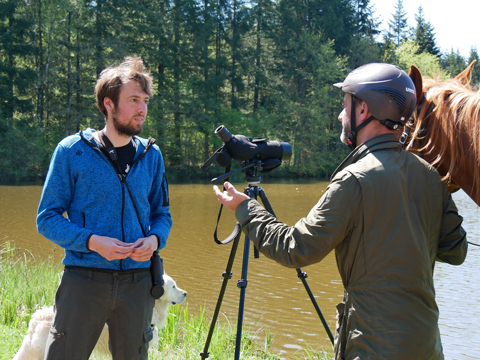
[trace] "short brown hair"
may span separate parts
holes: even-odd
[[[116,107],[119,95],[122,88],[123,84],[131,80],[139,83],[145,93],[151,97],[153,94],[152,89],[153,83],[153,79],[149,71],[147,72],[141,58],[139,57],[125,57],[122,63],[115,67],[108,67],[101,72],[95,86],[95,91],[97,107],[104,116],[107,117],[107,111],[103,103],[105,97],[109,97]]]

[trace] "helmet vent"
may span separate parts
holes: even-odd
[[[405,95],[398,91],[394,89],[390,88],[375,88],[377,89],[372,89],[388,96],[395,102],[398,108],[399,112],[399,114],[403,114],[406,106],[407,98]]]

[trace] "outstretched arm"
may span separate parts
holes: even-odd
[[[221,192],[215,185],[214,190],[218,200],[230,210],[234,210],[237,219],[243,231],[255,245],[258,250],[266,256],[287,267],[300,267],[312,264],[320,261],[346,238],[357,225],[355,220],[362,217],[352,215],[360,213],[361,201],[361,191],[357,179],[349,173],[343,172],[332,181],[324,195],[306,218],[301,219],[292,227],[276,219],[274,215],[265,210],[257,201],[238,191],[227,181],[225,185],[226,192]]]
[[[219,202],[221,202],[228,210],[236,211],[239,204],[246,200],[251,199],[247,195],[241,192],[237,191],[235,187],[229,182],[225,182],[224,185],[226,191],[222,192],[219,189],[215,184],[213,188],[217,198]]]

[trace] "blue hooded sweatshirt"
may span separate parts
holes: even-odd
[[[96,130],[88,129],[64,139],[58,144],[52,157],[43,190],[37,214],[37,228],[40,234],[65,249],[65,256],[62,262],[65,266],[73,266],[124,271],[130,269],[149,268],[150,261],[138,262],[129,258],[109,261],[96,252],[87,249],[87,242],[92,234],[111,237],[131,244],[140,238],[156,235],[159,240],[159,249],[164,248],[172,225],[168,195],[168,189],[163,160],[159,147],[141,137],[134,137],[137,147],[133,163],[124,181],[120,180],[113,166],[100,150],[92,135]]]

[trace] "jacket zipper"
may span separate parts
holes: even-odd
[[[122,240],[122,242],[126,243],[125,242],[124,221],[124,217],[125,201],[125,184],[122,180],[121,182],[122,190],[122,201],[121,220]],[[120,259],[120,271],[123,271],[123,259]]]
[[[89,141],[83,137],[83,132],[80,132],[79,134],[83,141],[87,143],[90,147],[99,152],[103,157],[107,159],[107,161],[111,166],[118,178],[121,183],[122,189],[122,201],[121,220],[122,240],[125,244],[124,221],[125,196],[126,177],[128,173],[124,178],[122,174],[118,174],[114,166],[111,162],[103,153],[99,148]],[[129,173],[132,169],[135,164],[144,157],[146,153],[155,142],[155,139],[149,137],[148,143],[143,153],[139,155],[137,159],[132,162]],[[123,259],[120,259],[120,271],[123,271]]]

